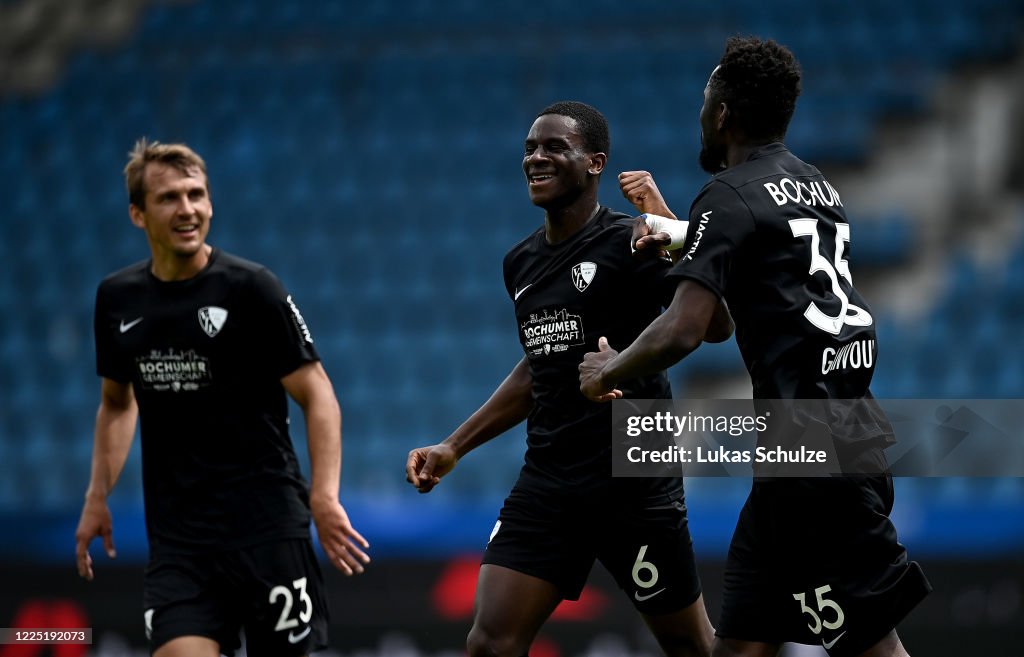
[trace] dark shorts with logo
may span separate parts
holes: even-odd
[[[730,548],[725,572],[722,610],[716,633],[719,637],[772,643],[793,642],[823,646],[832,657],[856,656],[886,636],[932,589],[918,564],[909,560],[888,516],[893,506],[893,483],[890,475],[806,478],[783,478],[756,480],[741,512]]]
[[[185,636],[203,636],[219,642],[221,654],[231,656],[240,646],[240,631],[245,630],[247,654],[253,657],[280,655],[302,655],[326,647],[329,616],[321,571],[309,539],[293,539],[272,542],[238,550],[192,555],[152,555],[145,573],[144,588],[145,618],[151,653],[172,639]]]
[[[595,560],[599,560],[612,575],[640,613],[653,615],[675,612],[692,604],[701,592],[682,492],[642,499],[628,499],[584,496],[580,498],[557,491],[538,489],[520,479],[505,501],[483,558],[483,563],[501,566],[551,582],[558,588],[565,599],[578,600]]]

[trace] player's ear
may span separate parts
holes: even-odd
[[[726,103],[723,102],[719,104],[716,125],[718,131],[723,131],[727,123],[730,112],[729,113],[729,108]]]
[[[588,169],[588,173],[592,175],[600,175],[603,171],[607,163],[607,155],[601,151],[590,155],[590,163]]]
[[[131,222],[137,227],[141,229],[145,228],[144,212],[134,204],[129,204],[129,214]]]

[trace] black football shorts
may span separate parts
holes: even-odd
[[[647,499],[574,497],[557,491],[539,490],[519,481],[505,500],[483,558],[483,563],[498,565],[551,582],[567,600],[578,600],[595,560],[601,561],[640,612],[651,616],[674,612],[693,604],[701,592],[682,492]]]
[[[724,579],[722,611],[716,634],[720,637],[771,643],[793,642],[823,646],[831,657],[856,656],[886,636],[932,590],[918,563],[910,561],[888,516],[893,506],[893,479],[888,474],[875,476],[757,479],[742,509],[729,550]]]
[[[309,539],[291,539],[262,544],[243,549],[196,555],[160,555],[151,557],[144,576],[144,602],[146,629],[151,652],[173,639],[184,636],[202,636],[218,641],[222,654],[230,656],[240,647],[240,630],[245,630],[247,654],[252,657],[305,654],[326,647],[329,616],[321,571]]]

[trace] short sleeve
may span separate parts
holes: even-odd
[[[96,369],[99,376],[122,383],[127,383],[131,381],[131,364],[123,352],[119,351],[115,339],[117,324],[110,309],[109,290],[102,283],[97,290],[94,314],[94,334],[96,353]]]
[[[306,363],[319,360],[319,356],[314,346],[312,334],[296,302],[273,273],[263,267],[253,275],[252,284],[255,331],[277,378],[283,378]]]
[[[691,207],[688,232],[683,255],[668,275],[676,283],[685,278],[697,280],[721,298],[727,289],[734,257],[738,249],[754,232],[754,220],[749,208],[733,187],[719,181],[712,181],[702,190]]]

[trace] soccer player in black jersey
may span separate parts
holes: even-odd
[[[470,657],[522,657],[542,625],[563,599],[577,600],[595,560],[601,561],[632,601],[667,655],[708,655],[713,633],[704,607],[687,523],[681,479],[611,479],[610,406],[587,401],[579,392],[576,369],[584,352],[597,346],[598,336],[607,336],[614,344],[628,345],[667,303],[663,282],[671,263],[660,257],[635,258],[631,254],[632,219],[598,204],[598,187],[609,149],[608,123],[596,109],[579,102],[559,102],[538,114],[526,138],[523,166],[531,202],[545,210],[544,224],[511,249],[504,259],[504,281],[513,306],[525,355],[487,401],[442,443],[410,451],[406,478],[422,492],[428,492],[471,450],[527,419],[528,447],[520,477],[505,502],[488,543],[479,575],[473,626],[467,640]],[[645,211],[664,214],[668,211],[650,176],[639,171],[622,175],[623,191]],[[622,383],[626,395],[641,398],[671,398],[666,373],[654,372]],[[719,325],[709,339],[727,340],[732,323]]]
[[[322,577],[311,542],[309,525],[311,513],[322,545],[333,565],[347,574],[363,572],[367,543],[352,526],[338,499],[341,458],[340,409],[303,317],[277,278],[267,269],[206,244],[212,210],[205,163],[186,145],[150,143],[139,140],[125,169],[131,222],[146,233],[152,257],[108,276],[98,287],[95,326],[98,374],[102,377],[101,402],[97,416],[91,478],[76,536],[78,573],[89,581],[94,577],[88,543],[98,536],[113,559],[112,517],[106,502],[130,451],[137,418],[141,420],[143,484],[150,557],[144,580],[144,620],[155,657],[214,657],[235,652],[244,627],[249,655],[302,655],[326,646],[328,614]],[[307,489],[289,437],[286,392],[302,407],[307,423],[312,483]]]
[[[695,350],[720,298],[726,298],[736,324],[737,341],[751,377],[754,399],[854,400],[860,416],[856,427],[831,425],[827,428],[837,451],[875,464],[874,474],[812,478],[755,478],[731,543],[724,580],[723,604],[713,655],[774,656],[784,641],[823,645],[832,657],[906,655],[894,627],[931,589],[918,564],[909,561],[889,518],[894,492],[882,451],[893,439],[890,426],[868,391],[876,355],[874,321],[870,310],[854,287],[848,263],[850,232],[841,196],[816,168],[793,156],[782,143],[800,88],[800,68],[791,52],[772,41],[733,37],[708,82],[700,118],[702,137],[701,166],[714,175],[693,201],[686,246],[670,277],[679,282],[671,306],[620,354],[610,349],[588,354],[580,368],[581,390],[593,399],[616,395],[621,382],[668,367]]]

